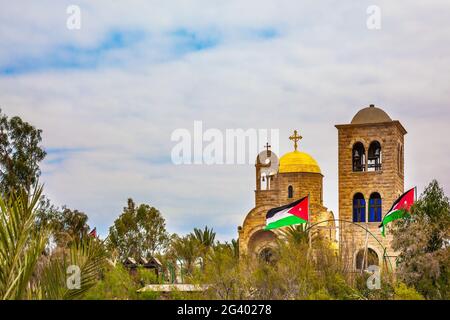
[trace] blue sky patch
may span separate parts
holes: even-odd
[[[91,47],[82,47],[71,44],[67,44],[56,47],[40,56],[24,57],[18,58],[15,62],[8,65],[0,66],[0,75],[6,75],[6,76],[36,72],[50,70],[83,69],[89,69],[96,68],[99,64],[104,62],[105,55],[111,51],[123,49],[131,47],[145,38],[144,32],[138,31],[133,31],[115,30],[109,32],[98,45]]]
[[[45,151],[47,152],[47,156],[45,160],[43,161],[47,164],[56,165],[61,164],[70,157],[71,154],[89,151],[93,149],[80,147],[78,148],[66,148],[60,147],[62,148],[46,148]]]
[[[270,27],[261,29],[255,31],[256,36],[263,39],[272,39],[277,37],[280,35],[278,30],[277,29],[272,27]]]
[[[182,54],[199,51],[210,49],[215,47],[219,44],[221,40],[221,36],[218,32],[210,31],[201,32],[195,31],[185,28],[180,28],[170,33],[170,35],[174,41],[174,45],[173,49],[175,54]]]

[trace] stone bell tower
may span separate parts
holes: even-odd
[[[374,264],[381,266],[395,267],[394,262],[395,252],[390,248],[391,236],[388,230],[386,238],[382,237],[378,228],[382,218],[395,200],[404,190],[404,136],[407,132],[399,121],[391,119],[387,113],[371,104],[370,106],[362,109],[354,116],[350,124],[335,125],[338,130],[338,153],[339,219],[356,223],[354,224],[340,221],[340,251],[348,270],[360,270]],[[385,251],[389,258],[384,259]],[[366,232],[365,227],[371,232]]]

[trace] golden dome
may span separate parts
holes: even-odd
[[[307,172],[308,173],[321,173],[320,167],[315,159],[307,153],[295,150],[297,151],[290,152],[282,156],[279,161],[279,173]]]

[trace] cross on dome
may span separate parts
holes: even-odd
[[[298,134],[297,130],[294,130],[294,134],[288,138],[293,141],[294,141],[294,147],[295,151],[297,151],[298,145],[298,141],[302,139],[303,137],[299,135]]]

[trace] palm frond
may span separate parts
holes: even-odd
[[[12,193],[7,200],[0,196],[0,299],[20,299],[25,297],[26,290],[34,271],[36,264],[44,249],[48,238],[48,233],[44,230],[37,232],[35,226],[35,207],[42,193],[42,187],[38,187],[30,198],[25,191],[21,191],[16,194]]]
[[[68,300],[81,298],[99,279],[101,273],[106,264],[106,253],[104,249],[103,244],[96,239],[86,238],[80,241],[73,243],[71,247],[65,250],[58,256],[53,258],[44,268],[38,285],[34,294],[48,300]],[[80,276],[79,288],[70,286],[68,282],[72,274],[68,273],[70,265],[78,269],[80,274],[74,276]]]

